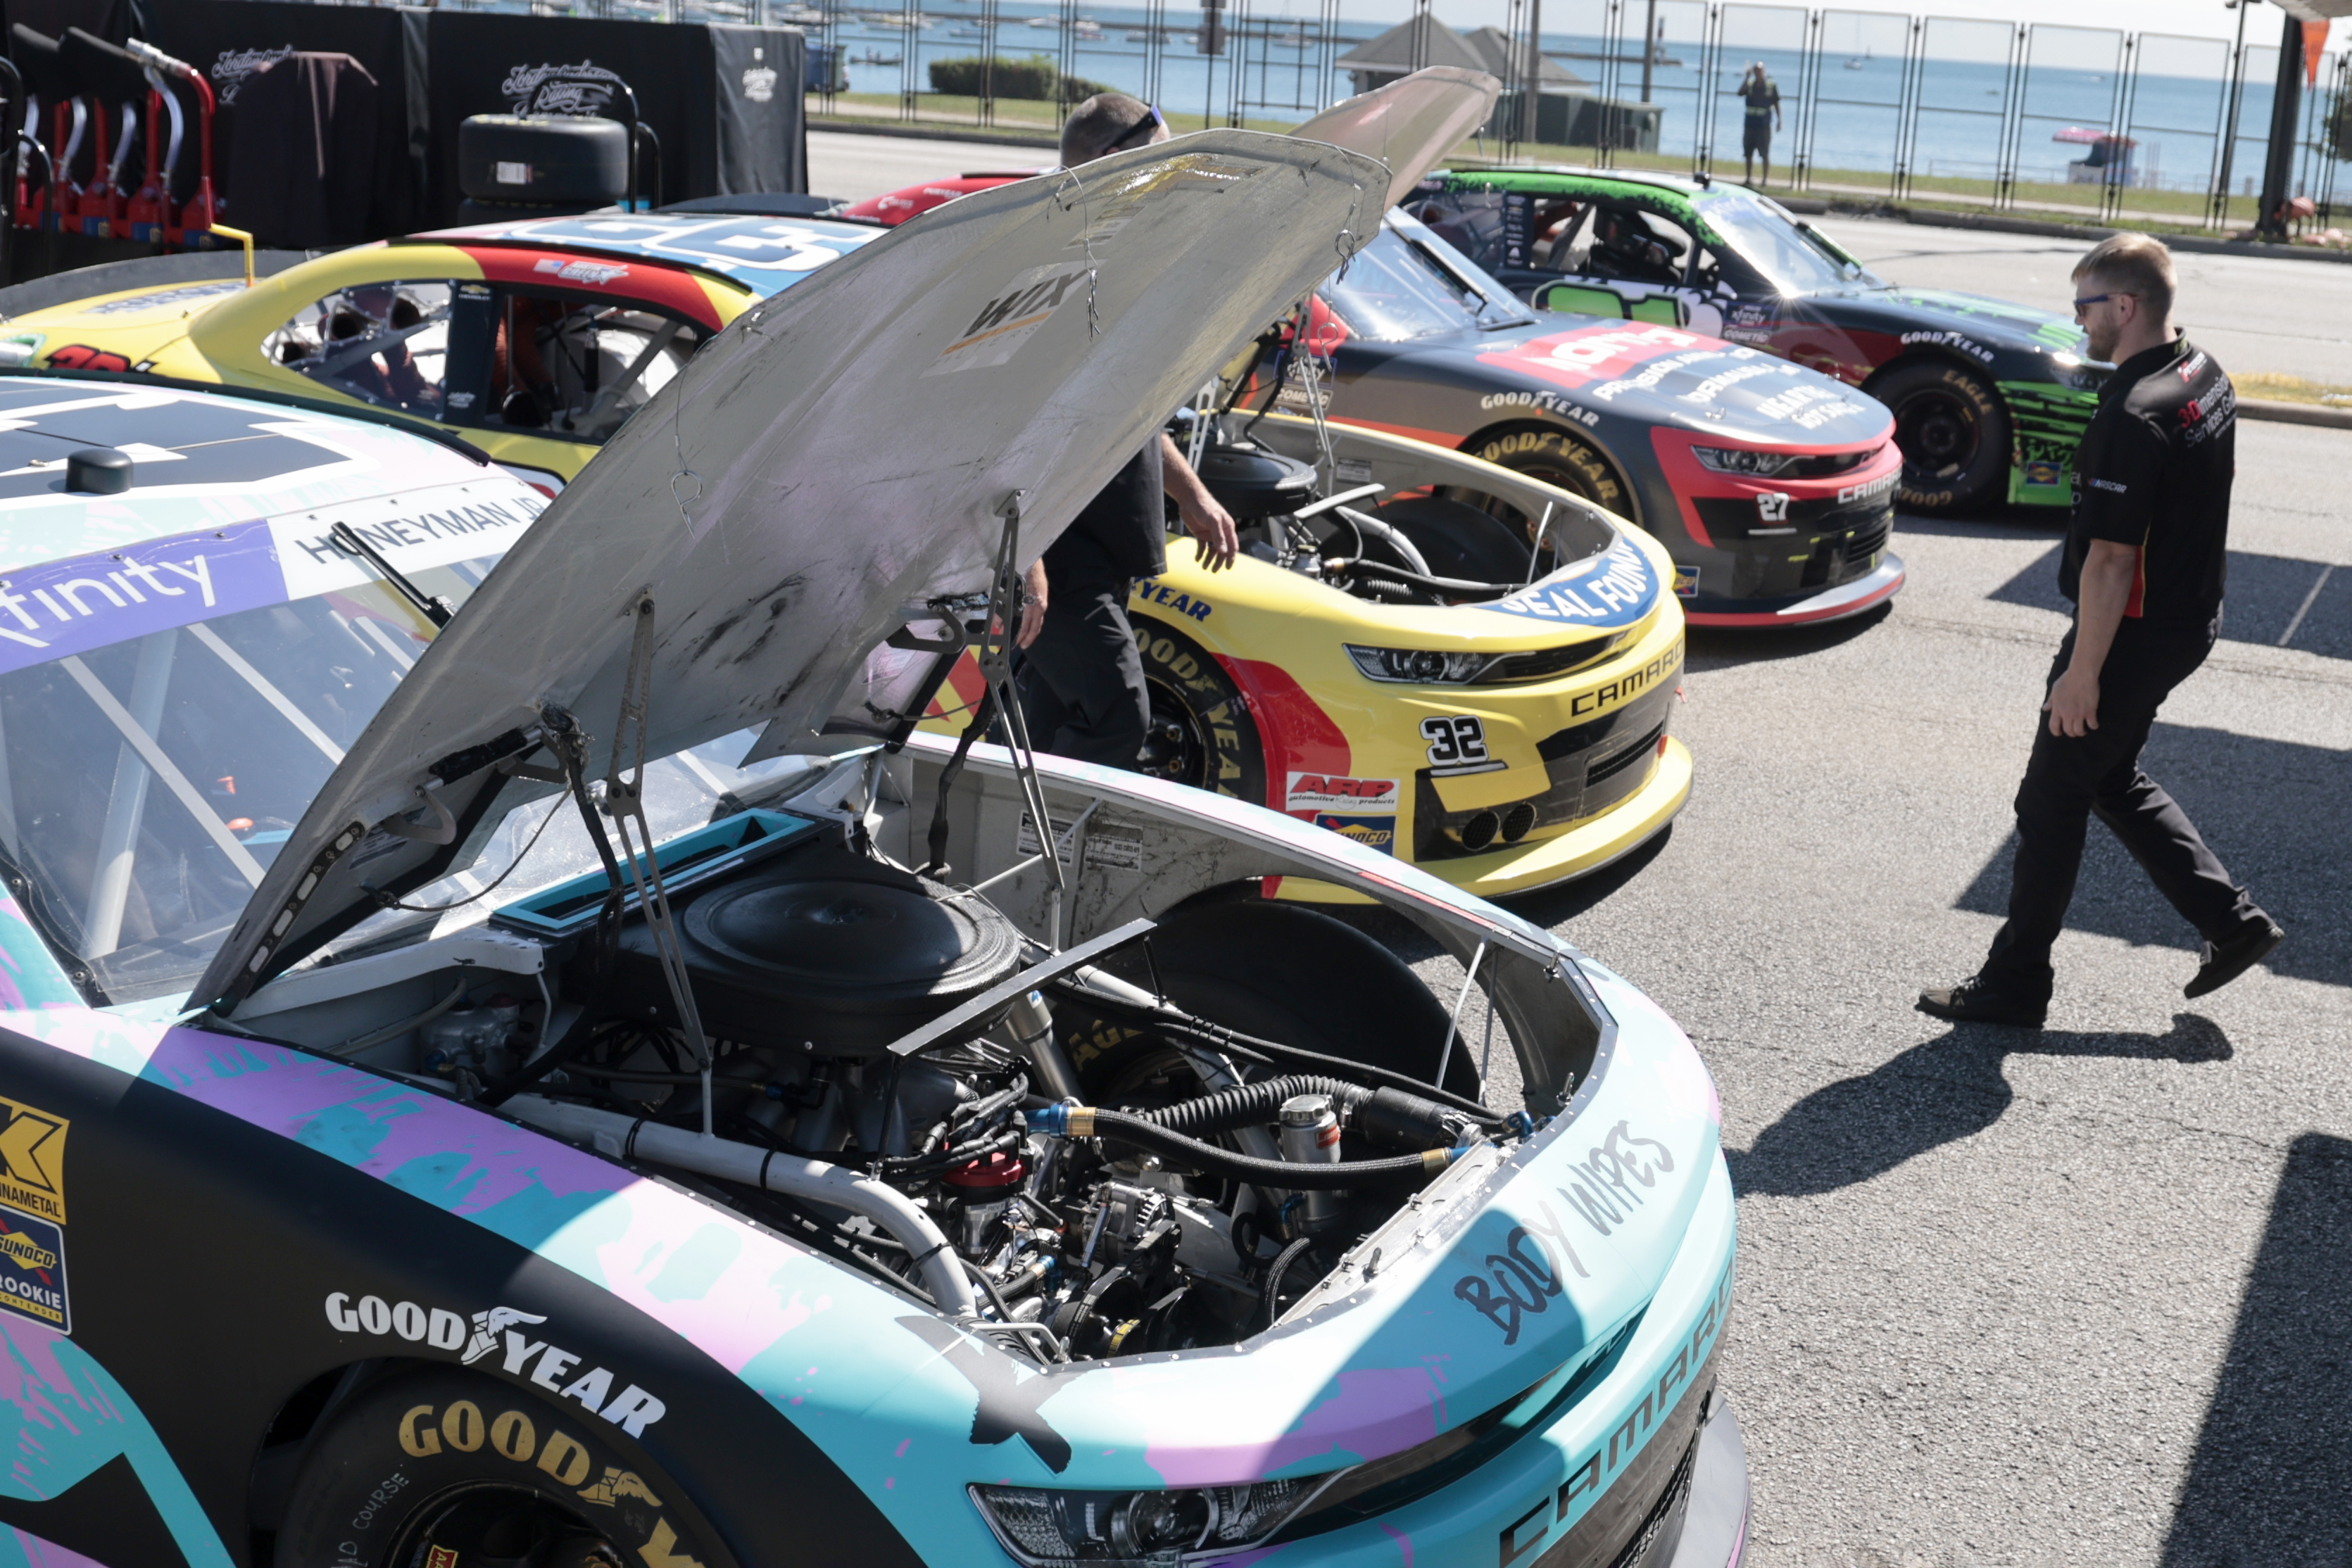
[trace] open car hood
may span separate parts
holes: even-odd
[[[866,705],[883,643],[935,601],[987,590],[1010,497],[1023,497],[1016,562],[1030,562],[1183,401],[1273,317],[1305,295],[1373,225],[1385,203],[1388,172],[1366,157],[1291,137],[1220,129],[966,197],[852,254],[753,308],[704,348],[559,497],[417,662],[310,805],[191,997],[223,1008],[397,895],[445,875],[530,785],[499,764],[527,756],[544,768],[542,714],[560,708],[588,734],[587,775],[607,773],[641,601],[654,604],[645,754],[649,759],[762,722],[761,756],[814,747],[838,706],[852,716]]]
[[[1346,99],[1293,129],[1291,136],[1337,146],[1376,159],[1389,168],[1391,191],[1401,200],[1433,168],[1488,120],[1502,84],[1491,75],[1459,68],[1429,67],[1373,90]]]

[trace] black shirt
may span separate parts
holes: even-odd
[[[2202,629],[2219,614],[2223,598],[2228,518],[2234,468],[2235,394],[2232,383],[2214,361],[2183,338],[2130,357],[2109,378],[2077,454],[2074,513],[2061,565],[2060,590],[2070,601],[2078,599],[2081,569],[2093,538],[2126,545],[2137,551],[2137,570],[2124,614],[2155,625]]]
[[[1166,531],[1160,436],[1155,434],[1143,451],[1123,466],[1043,554],[1050,589],[1156,576],[1166,570]]]

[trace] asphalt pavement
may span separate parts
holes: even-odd
[[[2065,936],[2049,1028],[2040,1035],[1935,1022],[1911,1009],[1917,988],[1969,974],[1998,925],[2012,844],[2011,806],[2064,613],[2053,586],[2058,518],[2028,510],[1972,521],[1902,517],[1894,540],[1911,579],[1887,612],[1831,628],[1775,633],[1695,632],[1677,727],[1697,762],[1694,797],[1669,835],[1601,877],[1517,904],[1655,996],[1690,1033],[1719,1082],[1741,1226],[1739,1280],[1723,1382],[1746,1427],[1754,1490],[1753,1568],[2322,1568],[2352,1563],[2352,433],[2242,423],[2226,639],[2165,708],[2145,760],[2290,935],[2268,967],[2192,1004],[2195,937],[2097,825]],[[2306,307],[2302,291],[2352,288],[2352,271],[2316,263],[2183,256],[2185,317],[2226,364],[2346,381],[2345,299]],[[2074,244],[1839,220],[1834,231],[1895,280],[2062,299]],[[883,138],[811,137],[820,190],[918,153],[817,145]],[[1380,928],[1450,998],[1461,972],[1398,924]],[[912,178],[985,166],[956,145]]]

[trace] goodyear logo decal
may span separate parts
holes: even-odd
[[[1601,627],[1631,625],[1649,614],[1658,597],[1660,583],[1646,554],[1622,538],[1596,559],[1563,570],[1511,596],[1479,607],[1545,621]]]
[[[65,1270],[65,1246],[62,1230],[57,1225],[0,1207],[0,1312],[13,1313],[62,1333],[70,1333],[70,1316]]]
[[[12,1100],[0,1097],[0,1200],[55,1224],[62,1224],[68,1218],[62,1182],[62,1167],[68,1120]]]

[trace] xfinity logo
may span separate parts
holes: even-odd
[[[324,1308],[330,1324],[339,1333],[389,1336],[446,1351],[462,1351],[461,1363],[469,1365],[499,1354],[504,1373],[526,1378],[558,1397],[575,1400],[586,1409],[636,1437],[666,1413],[666,1404],[633,1383],[614,1393],[614,1374],[598,1365],[577,1372],[583,1358],[545,1340],[531,1339],[527,1326],[543,1323],[546,1317],[500,1304],[471,1315],[470,1320],[445,1308],[424,1308],[411,1301],[390,1303],[373,1294],[353,1301],[346,1292],[335,1292],[325,1298]]]

